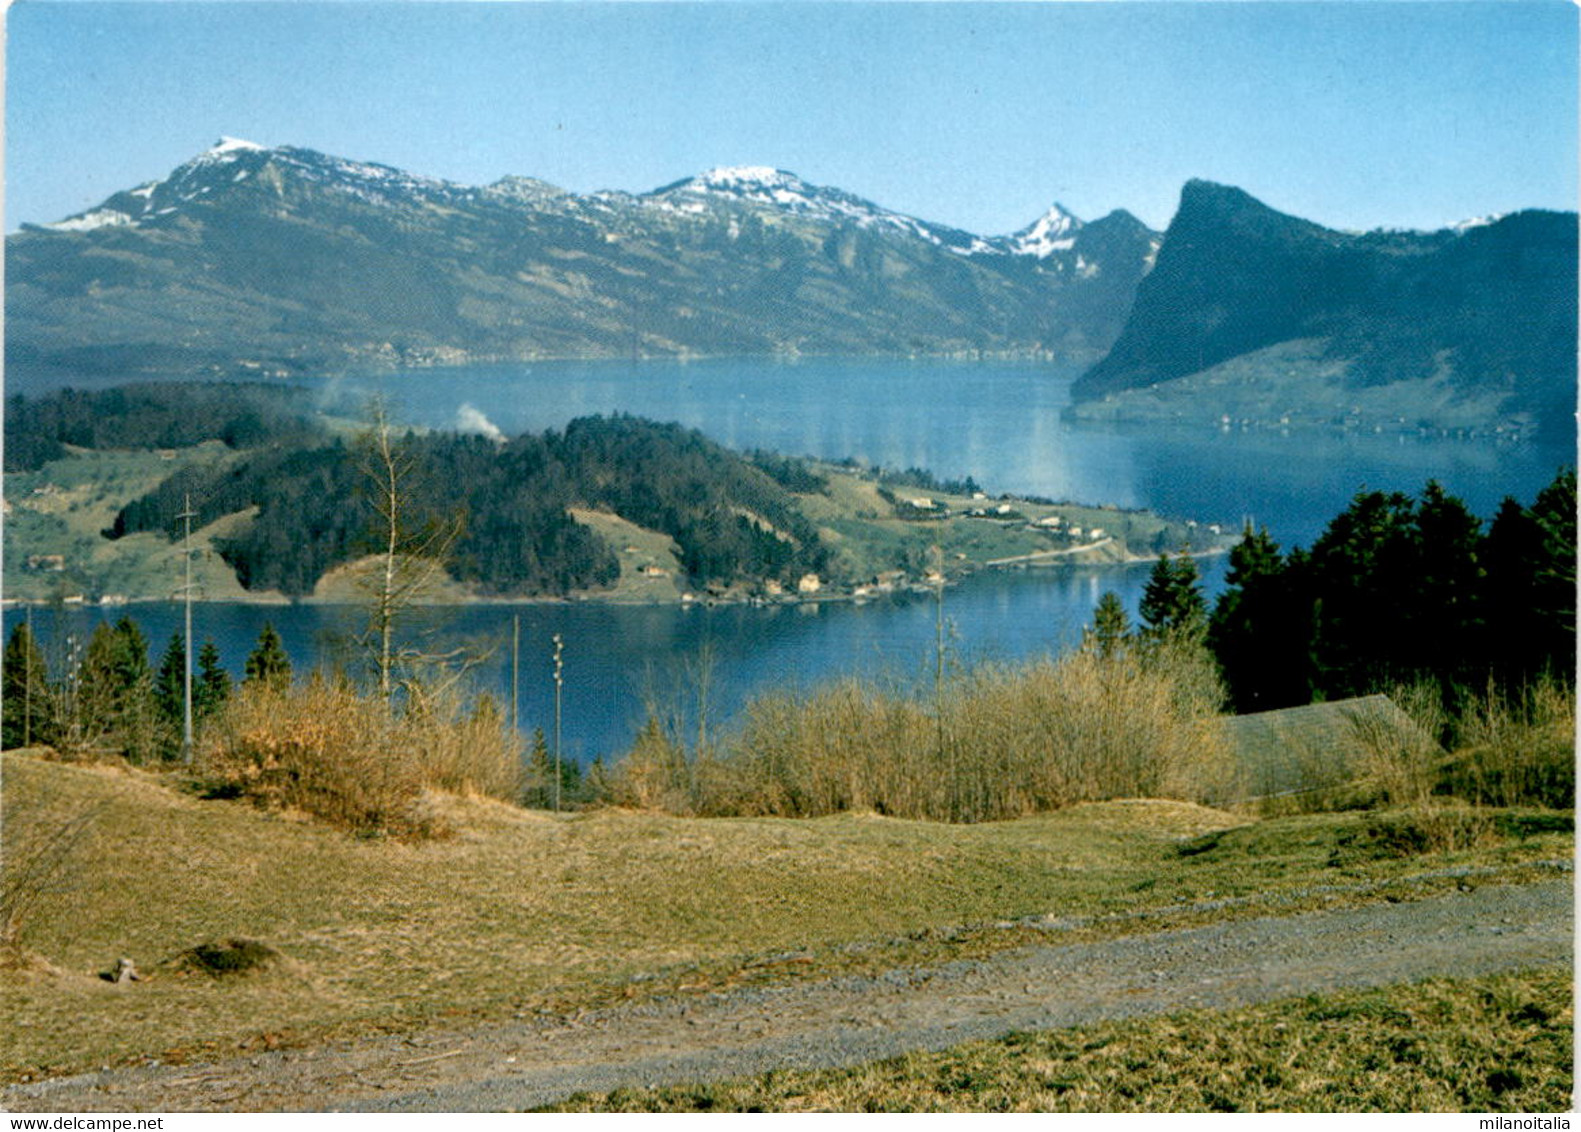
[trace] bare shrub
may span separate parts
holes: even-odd
[[[260,684],[246,688],[202,738],[197,769],[214,787],[238,794],[268,808],[298,810],[358,832],[412,833],[412,813],[423,783],[415,753],[397,737],[394,717],[381,701],[363,697],[347,686],[317,679],[283,690]]]
[[[690,813],[692,808],[690,776],[684,749],[672,741],[651,715],[627,756],[614,769],[609,778],[608,794],[611,804],[636,809],[654,809],[677,813]]]
[[[414,753],[424,785],[459,795],[478,795],[514,802],[522,798],[525,782],[519,742],[506,723],[493,698],[484,695],[470,705],[453,685],[432,692],[415,686],[407,691],[409,698],[400,721],[400,736]]]
[[[679,812],[807,816],[867,809],[891,816],[954,821],[998,820],[1096,799],[1164,795],[1212,802],[1229,795],[1234,767],[1220,730],[1210,725],[1222,699],[1212,660],[1194,643],[1165,639],[1134,650],[1086,651],[1016,666],[986,666],[953,678],[925,700],[850,678],[802,695],[771,693],[749,703],[741,730],[719,749],[691,758],[652,721],[615,774],[617,802]]]
[[[746,725],[725,757],[739,776],[738,788],[744,799],[738,811],[800,816],[869,809],[900,817],[938,817],[946,806],[948,785],[943,779],[937,725],[919,705],[867,682],[847,678],[801,697],[777,693],[755,699],[748,707]]]
[[[315,678],[303,684],[284,688],[259,682],[246,686],[202,735],[197,769],[214,791],[245,797],[269,808],[299,810],[353,831],[429,837],[445,832],[419,800],[425,788],[517,799],[520,791],[520,754],[495,712],[483,703],[467,712],[460,697],[450,693],[425,697],[414,692],[403,709],[393,710],[379,697],[364,695],[348,684]]]
[[[1222,700],[1211,658],[1188,642],[1166,639],[1140,649],[1123,649],[1106,654],[1087,648],[1055,661],[1042,661],[1008,670],[980,669],[963,684],[950,729],[960,746],[959,815],[963,820],[994,820],[1086,801],[1122,797],[1165,796],[1215,802],[1229,795],[1235,771],[1222,733],[1210,724]]]

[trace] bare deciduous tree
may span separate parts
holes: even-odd
[[[395,691],[397,666],[416,659],[439,659],[396,648],[395,638],[396,624],[402,612],[443,577],[447,558],[464,525],[459,515],[445,520],[422,516],[418,499],[422,485],[420,462],[408,438],[397,437],[384,401],[375,398],[370,409],[371,424],[360,438],[358,449],[376,519],[379,565],[367,582],[371,595],[370,621],[367,638],[379,692],[387,702]]]

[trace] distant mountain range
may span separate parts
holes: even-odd
[[[1152,271],[1141,283],[1127,324],[1109,354],[1081,377],[1074,388],[1078,415],[1095,418],[1208,419],[1254,425],[1313,423],[1516,431],[1570,422],[1575,411],[1577,364],[1577,215],[1528,210],[1433,232],[1341,233],[1277,212],[1237,189],[1195,180],[1187,184]]]
[[[1124,211],[1085,224],[1057,206],[1018,234],[987,238],[893,212],[841,190],[811,185],[786,171],[753,167],[719,169],[646,193],[574,194],[525,176],[475,188],[301,149],[225,139],[160,180],[118,193],[94,208],[54,224],[28,227],[7,239],[7,362],[10,367],[63,374],[212,375],[307,372],[372,364],[412,365],[497,359],[768,354],[1004,352],[1093,361],[1114,342],[1159,236]]]
[[[1275,211],[1234,187],[1190,181],[1167,232],[1157,234],[1124,210],[1087,223],[1058,206],[1013,235],[981,236],[900,213],[772,167],[724,167],[648,192],[575,194],[526,176],[472,187],[301,149],[224,139],[160,180],[118,193],[89,211],[7,237],[6,361],[9,372],[48,379],[284,375],[358,368],[574,357],[1006,353],[1090,365],[1074,388],[1076,416],[1282,426],[1309,423],[1505,432],[1573,423],[1576,397],[1576,214],[1527,211],[1430,232],[1341,233]]]

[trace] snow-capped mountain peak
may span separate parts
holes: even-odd
[[[268,148],[256,143],[242,139],[222,135],[206,152],[210,155],[218,155],[235,152],[258,151]]]
[[[1460,234],[1474,229],[1491,225],[1502,219],[1507,214],[1501,213],[1495,213],[1484,216],[1468,218],[1455,223],[1450,226],[1452,231]]]
[[[636,199],[646,206],[681,213],[701,214],[708,211],[712,202],[723,201],[766,207],[814,220],[904,233],[962,255],[996,251],[979,237],[884,208],[844,190],[810,184],[793,172],[768,166],[719,166],[700,175],[667,185]]]
[[[1009,250],[1015,254],[1023,254],[1044,258],[1057,252],[1070,250],[1074,245],[1075,235],[1085,224],[1057,202],[1038,219],[1009,238]]]
[[[725,218],[734,230],[743,212],[921,240],[959,256],[1023,257],[1045,261],[1041,268],[1058,273],[1097,271],[1097,264],[1077,263],[1076,246],[1085,223],[1057,203],[1030,225],[1011,235],[987,238],[888,209],[842,189],[809,183],[793,172],[769,165],[722,165],[646,193],[604,192],[582,196],[530,178],[508,177],[487,187],[473,187],[409,173],[391,166],[343,158],[293,146],[270,147],[225,135],[162,179],[116,194],[95,207],[44,227],[73,232],[171,222],[194,209],[206,209],[261,193],[278,209],[281,201],[302,201],[322,195],[395,210],[465,207],[477,202],[580,214],[598,224],[631,209],[655,211],[704,222]]]
[[[794,173],[766,166],[728,166],[711,169],[694,180],[702,185],[712,188],[739,189],[745,187],[786,188],[792,187],[805,188],[805,184]]]
[[[793,172],[766,166],[717,166],[702,174],[667,185],[644,195],[643,199],[661,206],[675,205],[682,211],[698,211],[701,204],[696,197],[710,197],[772,205],[797,211],[825,211],[836,200],[844,206],[840,211],[853,213],[852,205],[866,206],[867,212],[879,209],[837,190],[829,190],[810,185]]]
[[[95,208],[42,227],[62,231],[84,231],[113,226],[134,226],[176,213],[200,201],[217,201],[247,182],[255,181],[268,167],[292,181],[378,205],[406,205],[425,201],[471,199],[479,190],[413,174],[389,166],[340,158],[293,146],[271,147],[224,135],[211,146],[174,169],[165,179],[116,194]],[[271,183],[279,191],[280,177],[275,175]]]

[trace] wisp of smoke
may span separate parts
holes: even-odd
[[[498,443],[504,443],[507,439],[504,433],[481,411],[468,403],[463,403],[456,412],[456,426],[459,431],[480,434]]]

